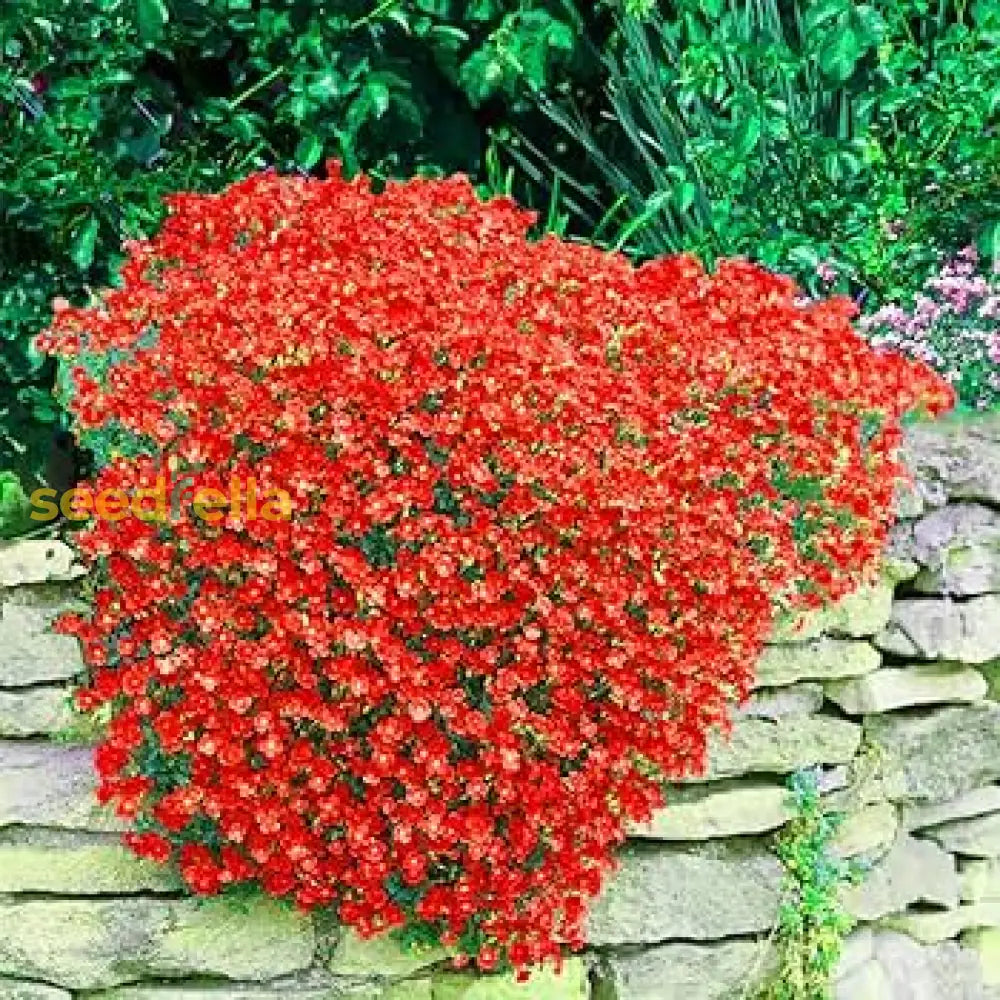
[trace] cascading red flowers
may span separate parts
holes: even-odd
[[[331,164],[327,181],[260,173],[215,196],[176,195],[161,235],[130,248],[122,283],[90,308],[62,308],[39,346],[77,364],[73,412],[81,431],[113,427],[138,442],[138,457],[114,459],[99,473],[93,489],[149,487],[164,470],[206,487],[252,478],[291,494],[292,517],[274,522],[230,514],[215,524],[186,511],[168,521],[94,520],[78,537],[98,580],[91,614],[62,622],[82,640],[90,672],[79,699],[87,710],[109,703],[114,717],[97,758],[102,794],[135,822],[130,845],[145,857],[174,860],[193,891],[209,894],[246,880],[308,908],[327,906],[364,935],[414,923],[488,969],[504,956],[521,970],[583,943],[587,902],[600,888],[628,826],[663,803],[662,779],[697,774],[705,765],[706,735],[751,688],[755,660],[779,607],[804,608],[843,595],[875,567],[889,525],[901,415],[919,405],[935,413],[951,404],[951,391],[925,367],[869,348],[851,329],[849,301],[804,302],[791,282],[743,261],[723,262],[712,275],[684,255],[634,268],[624,257],[552,238],[526,239],[533,217],[505,198],[482,203],[464,178],[391,184],[378,195]]]

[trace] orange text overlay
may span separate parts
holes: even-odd
[[[110,521],[120,521],[130,516],[142,521],[167,523],[169,519],[180,520],[180,506],[186,492],[190,493],[191,507],[198,518],[210,523],[217,523],[229,517],[242,521],[264,520],[273,522],[290,520],[292,511],[291,496],[285,491],[273,487],[260,492],[255,478],[231,480],[228,494],[219,488],[185,486],[183,480],[168,488],[167,476],[159,476],[154,487],[127,491],[123,489],[109,489],[96,492],[88,487],[79,487],[60,493],[53,489],[40,489],[32,492],[30,518],[37,521],[52,521],[61,515],[69,520],[81,521],[93,518]]]

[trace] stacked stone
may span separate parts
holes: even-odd
[[[818,767],[829,808],[846,814],[832,847],[840,857],[857,859],[869,871],[861,883],[843,890],[843,906],[859,922],[845,949],[832,992],[840,1000],[994,1000],[1000,995],[1000,707],[996,702],[1000,670],[1000,415],[915,427],[908,433],[907,460],[916,482],[899,497],[902,520],[893,534],[884,581],[795,626],[780,627],[759,664],[756,695],[741,711],[730,742],[717,741],[708,780],[679,788],[668,808],[634,836],[618,878],[605,893],[591,919],[593,997],[602,1000],[747,1000],[773,967],[770,937],[779,903],[781,871],[769,847],[792,813],[784,778],[799,768]]]
[[[893,536],[888,578],[800,625],[780,628],[760,662],[756,694],[738,713],[731,740],[715,740],[707,777],[674,789],[668,808],[633,833],[616,876],[592,911],[588,952],[567,962],[563,975],[538,974],[523,988],[506,976],[480,977],[450,971],[442,951],[403,955],[393,940],[363,941],[271,901],[190,900],[168,871],[131,857],[118,843],[118,824],[94,801],[89,733],[74,720],[65,691],[82,666],[76,642],[49,633],[50,619],[79,598],[79,571],[61,543],[29,541],[0,548],[0,1000],[338,1000],[748,1000],[774,965],[772,937],[781,896],[782,869],[773,852],[774,837],[793,815],[786,777],[815,766],[828,807],[847,814],[833,848],[871,867],[863,883],[844,891],[844,904],[860,923],[848,941],[834,988],[838,1000],[1000,1000],[1000,642],[1000,420],[999,416],[914,427],[906,445],[917,486],[900,499],[904,519]]]

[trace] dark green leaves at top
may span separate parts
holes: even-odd
[[[489,21],[498,15],[501,10],[501,4],[496,0],[468,0],[465,7],[464,20],[469,21]]]
[[[886,29],[886,22],[876,8],[866,4],[856,5],[849,0],[821,0],[808,6],[805,13],[803,26],[806,44],[816,53],[821,70],[832,82],[843,83],[852,76],[860,60],[880,44]]]
[[[571,27],[542,9],[526,8],[516,13],[507,15],[485,44],[466,60],[460,70],[460,82],[474,104],[480,104],[496,94],[503,92],[512,96],[522,87],[532,91],[540,90],[546,85],[554,68],[574,47],[576,39]]]
[[[75,230],[70,246],[70,255],[73,261],[80,270],[85,271],[89,269],[94,259],[97,238],[100,226],[98,218],[91,213]]]
[[[315,166],[319,161],[322,154],[323,145],[321,140],[317,135],[309,134],[302,137],[295,150],[295,161],[301,168],[308,170]]]
[[[742,157],[750,155],[756,148],[760,140],[762,124],[760,117],[751,111],[741,110],[738,115],[733,135],[733,151],[735,156]]]
[[[139,38],[145,43],[153,43],[158,41],[163,37],[170,15],[165,0],[135,0],[137,9],[137,18]]]

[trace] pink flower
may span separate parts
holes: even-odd
[[[829,285],[834,283],[838,276],[837,270],[831,263],[824,261],[817,265],[815,272],[823,283]]]
[[[1000,332],[992,334],[988,343],[988,351],[990,360],[1000,366]]]

